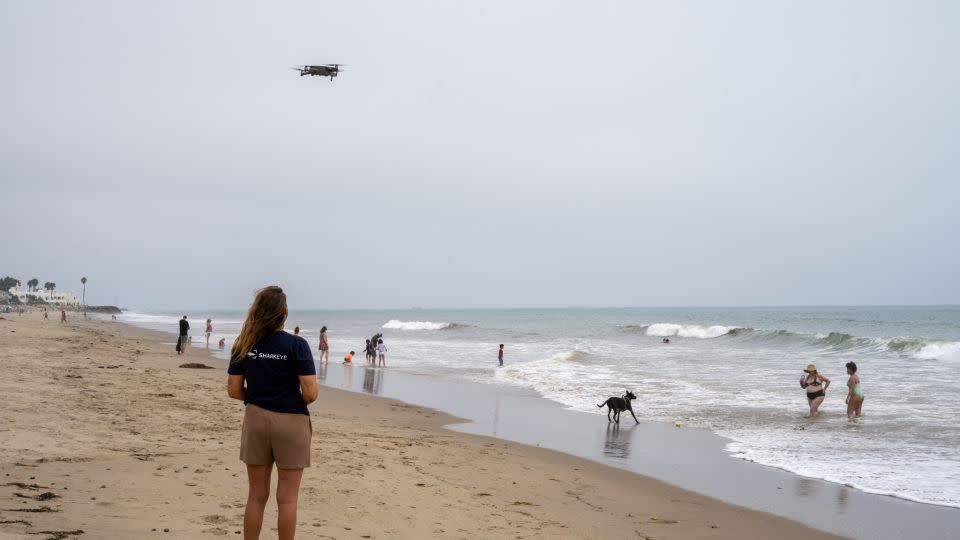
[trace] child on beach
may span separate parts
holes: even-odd
[[[225,338],[221,338],[219,341],[218,345],[220,349],[224,349],[225,345]]]
[[[499,366],[503,367],[504,348],[504,344],[500,344],[499,347],[498,356]]]
[[[385,366],[385,354],[387,350],[386,346],[384,344],[382,339],[379,339],[376,348],[378,354],[379,360],[379,365],[386,367]]]
[[[344,364],[352,364],[352,360],[354,355],[354,351],[350,351],[344,358]]]
[[[209,343],[212,332],[212,320],[208,318],[206,321],[205,335],[206,339],[206,346],[209,347]]]

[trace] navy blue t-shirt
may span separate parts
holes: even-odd
[[[246,357],[239,361],[231,360],[227,373],[234,375],[244,375],[247,387],[245,404],[249,403],[274,412],[309,414],[307,407],[302,398],[298,376],[303,375],[316,375],[316,370],[309,345],[304,339],[278,330],[262,339]]]

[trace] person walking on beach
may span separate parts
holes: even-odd
[[[818,373],[816,366],[812,363],[804,370],[805,374],[800,380],[800,384],[801,388],[805,389],[810,409],[810,418],[819,414],[818,410],[825,398],[825,392],[830,384],[830,379]]]
[[[848,388],[848,394],[846,398],[848,420],[853,421],[855,415],[858,419],[862,414],[862,407],[864,396],[857,373],[857,364],[851,361],[845,365],[847,372],[849,376],[847,384]]]
[[[190,326],[187,320],[187,315],[183,315],[182,319],[179,322],[179,335],[178,342],[180,346],[178,351],[178,355],[186,355],[189,344],[189,336],[188,334]]]
[[[48,309],[44,308],[43,315],[44,320],[48,320],[49,319],[49,315],[47,310]]]
[[[503,366],[504,348],[504,344],[500,344],[499,347],[498,356],[499,366],[501,367]]]
[[[278,515],[277,531],[279,540],[290,540],[295,538],[299,490],[304,468],[310,467],[312,426],[307,405],[316,400],[318,393],[316,372],[310,347],[303,338],[286,333],[283,329],[288,313],[286,295],[279,286],[269,286],[256,293],[240,332],[232,348],[228,374],[228,393],[231,398],[243,400],[245,407],[240,446],[240,459],[246,464],[248,476],[248,495],[244,516],[244,539],[251,540],[259,538],[263,523],[264,510],[270,494],[272,472],[275,463],[278,477],[276,492]]]
[[[66,312],[62,308],[61,313],[60,323],[66,323],[67,321]]]
[[[379,339],[376,347],[376,351],[379,358],[379,365],[385,367],[385,354],[387,350],[386,346],[384,344],[382,339]]]
[[[329,358],[329,343],[327,333],[327,327],[323,326],[320,331],[319,345],[320,357],[320,362],[328,362]]]
[[[208,318],[206,321],[205,335],[206,339],[206,346],[209,347],[210,337],[211,337],[213,328],[212,327],[212,320]]]

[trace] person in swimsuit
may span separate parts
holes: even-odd
[[[329,343],[327,335],[327,327],[323,326],[320,331],[319,345],[320,357],[320,362],[327,362],[329,359]]]
[[[206,321],[205,335],[206,339],[206,346],[209,347],[209,344],[210,338],[212,334],[212,320],[208,318]]]
[[[847,383],[848,389],[848,394],[846,398],[848,420],[854,421],[854,416],[859,417],[863,414],[861,412],[864,396],[857,373],[857,366],[853,361],[846,363],[846,368],[849,378]]]
[[[819,407],[825,398],[825,392],[830,384],[830,379],[818,373],[816,366],[812,363],[804,370],[805,374],[800,380],[800,384],[801,388],[805,389],[810,409],[810,417],[817,416]]]

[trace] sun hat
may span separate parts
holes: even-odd
[[[812,364],[808,364],[807,368],[803,371],[808,373],[812,373],[817,371],[815,364],[811,363]]]

